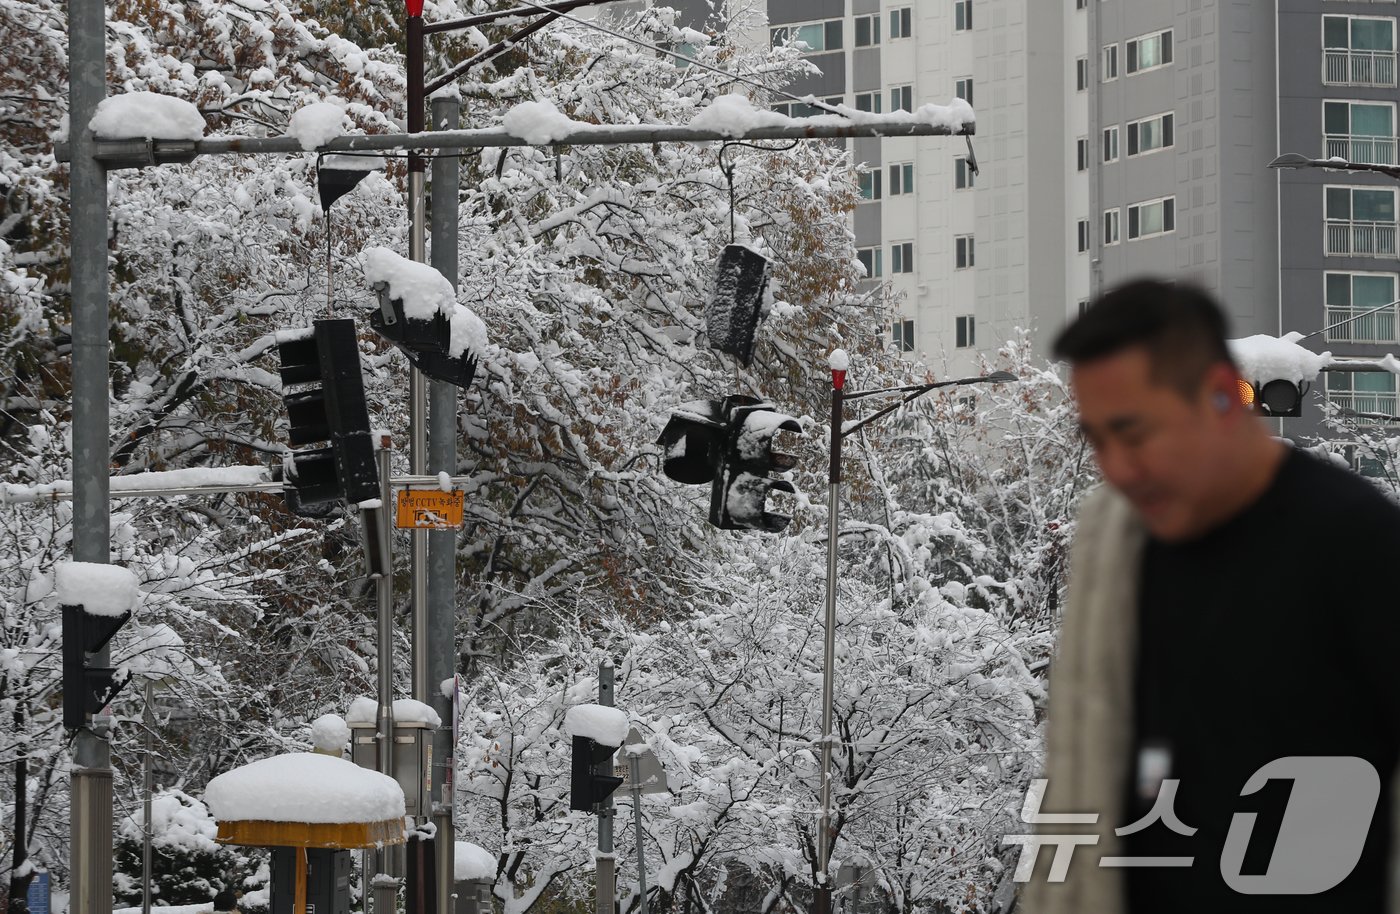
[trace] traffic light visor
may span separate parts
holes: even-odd
[[[1298,416],[1301,403],[1301,392],[1297,384],[1283,379],[1276,379],[1264,384],[1259,391],[1258,400],[1268,414],[1276,416]]]

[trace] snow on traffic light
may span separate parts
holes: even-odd
[[[1278,338],[1262,334],[1228,341],[1230,352],[1239,370],[1238,389],[1241,402],[1267,417],[1300,417],[1303,398],[1320,372],[1331,362],[1331,352],[1315,353],[1299,344],[1305,337],[1295,331]]]
[[[790,517],[768,511],[768,497],[774,492],[796,493],[795,487],[787,479],[775,479],[769,474],[786,472],[797,466],[795,456],[773,451],[774,440],[780,432],[801,434],[801,425],[795,418],[773,410],[770,404],[751,397],[735,395],[720,401],[707,400],[688,403],[673,411],[659,441],[665,449],[663,471],[671,480],[692,485],[710,483],[712,490],[709,523],[721,529],[757,529],[777,533],[790,523]]]
[[[464,388],[471,385],[479,359],[489,344],[485,325],[472,310],[456,302],[456,292],[450,281],[432,266],[408,259],[386,248],[376,247],[364,251],[365,279],[378,294],[380,306],[370,314],[371,327],[403,352],[414,366],[428,377]]]
[[[572,738],[570,792],[570,809],[593,812],[624,782],[613,773],[612,759],[616,751],[624,744],[629,728],[629,721],[625,712],[612,707],[595,704],[584,704],[570,707],[565,716],[565,730]]]
[[[103,563],[67,562],[56,567],[55,588],[62,611],[62,674],[64,727],[71,730],[86,726],[91,715],[100,712],[124,686],[130,674],[107,665],[94,663],[94,658],[131,617],[139,592],[135,576],[127,568]]]

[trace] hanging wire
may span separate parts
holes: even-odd
[[[767,146],[745,141],[732,141],[723,143],[718,154],[719,166],[726,179],[728,187],[729,199],[730,245],[735,243],[736,204],[734,176],[736,165],[732,160],[726,165],[725,154],[730,147],[741,146],[767,152],[781,152],[788,151],[796,147],[800,141],[794,140],[786,145],[780,146]]]
[[[597,23],[582,19],[542,3],[536,3],[529,0],[518,0],[524,5],[544,13],[548,13],[609,35],[629,43],[684,61],[691,66],[782,96],[792,101],[811,105],[833,114],[841,114],[839,107],[822,102],[811,96],[799,96],[764,84],[756,80],[710,66],[673,50],[645,42]]]

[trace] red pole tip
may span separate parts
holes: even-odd
[[[832,369],[832,380],[833,388],[837,390],[843,389],[846,375],[846,371]]]
[[[423,0],[405,0],[407,10],[409,17],[421,17],[423,9]]]

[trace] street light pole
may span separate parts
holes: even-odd
[[[836,611],[837,549],[838,544],[842,430],[844,422],[844,382],[849,359],[843,350],[835,350],[829,359],[832,375],[831,421],[828,499],[828,520],[824,642],[823,649],[822,726],[820,782],[820,820],[817,837],[816,862],[817,883],[814,909],[817,914],[831,914],[832,890],[828,868],[831,845],[830,771],[832,750],[832,723],[834,696],[834,667]]]
[[[838,576],[837,546],[838,542],[841,471],[841,443],[844,438],[933,390],[982,383],[1000,383],[1018,380],[1011,372],[1000,371],[984,376],[847,393],[844,387],[850,359],[845,351],[837,349],[829,357],[832,380],[826,588],[823,658],[822,716],[820,781],[820,818],[816,845],[814,914],[832,914],[832,888],[829,866],[833,840],[831,821],[831,789],[832,723],[834,702],[836,603]],[[898,396],[899,400],[847,426],[844,416],[845,400]]]

